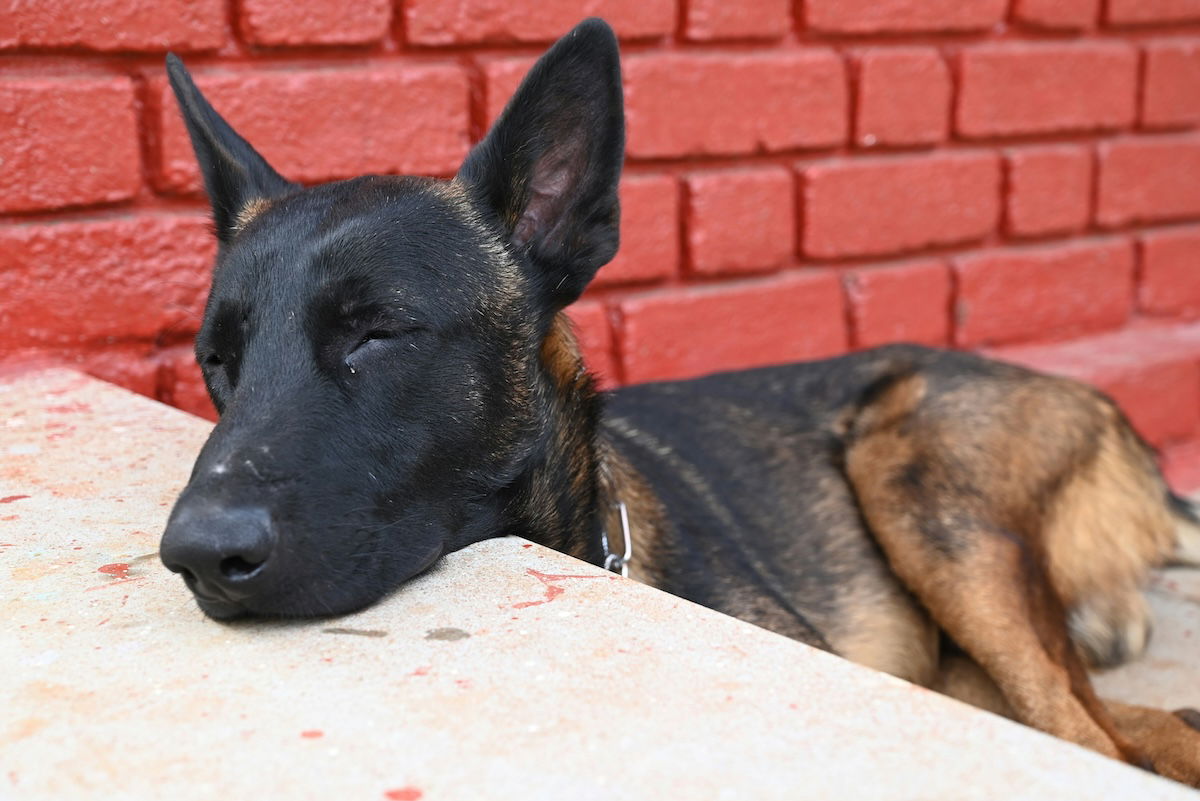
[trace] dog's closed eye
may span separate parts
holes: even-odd
[[[352,340],[353,344],[346,353],[343,361],[351,373],[355,373],[364,366],[366,362],[377,354],[384,352],[397,342],[408,338],[417,333],[420,329],[381,329],[371,329]]]

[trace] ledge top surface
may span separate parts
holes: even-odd
[[[0,379],[0,799],[146,798],[527,799],[927,799],[1038,798],[1197,799],[1193,792],[1047,736],[512,537],[488,541],[454,554],[371,609],[333,620],[220,624],[203,617],[182,584],[157,561],[158,536],[210,424],[76,373],[55,370]]]

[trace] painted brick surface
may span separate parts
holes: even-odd
[[[1052,29],[1083,29],[1093,27],[1098,20],[1101,0],[1016,0],[1013,11],[1014,18],[1020,22],[1037,28]]]
[[[815,49],[769,54],[692,55],[680,54],[633,56],[624,61],[628,153],[634,157],[663,157],[714,154],[738,154],[833,146],[845,140],[848,129],[846,80],[843,61],[832,51]]]
[[[391,4],[386,0],[356,0],[351,14],[346,4],[332,0],[244,0],[238,5],[240,29],[247,41],[256,45],[279,46],[362,44],[376,42],[386,36],[391,18]]]
[[[837,33],[888,33],[930,31],[934,32],[985,30],[1003,21],[1006,9],[1006,0],[923,0],[916,2],[909,0],[809,0],[805,4],[808,24],[816,30]]]
[[[641,38],[661,36],[672,32],[675,22],[675,3],[671,0],[590,0],[581,3],[568,0],[408,0],[403,4],[407,41],[423,46],[519,42],[551,42],[586,16],[604,17],[622,38]]]
[[[966,137],[981,137],[1119,128],[1128,126],[1134,121],[1137,92],[1138,54],[1131,45],[1118,42],[1090,42],[1079,44],[998,44],[965,49],[960,58],[960,91],[956,113],[956,130]]]
[[[1109,0],[1107,7],[1107,18],[1109,22],[1118,25],[1147,25],[1177,23],[1200,20],[1200,0]]]
[[[219,109],[287,176],[307,183],[369,172],[451,175],[509,98],[540,51],[585,15],[607,16],[622,40],[630,164],[622,181],[621,250],[572,310],[586,358],[605,386],[834,353],[898,340],[1067,353],[1077,374],[1111,389],[1166,452],[1172,476],[1200,475],[1195,353],[1171,344],[1171,336],[1191,343],[1200,304],[1200,0],[364,0],[354,5],[323,0],[0,1],[0,362],[65,363],[211,417],[190,347],[213,251],[193,155],[164,80],[161,58],[168,49],[181,53]],[[1126,347],[1134,357],[1116,364],[1108,351]]]
[[[793,254],[795,222],[793,178],[791,172],[783,168],[771,168],[697,173],[687,176],[687,241],[692,272],[709,275],[769,270],[783,265]]]
[[[1134,283],[1133,244],[1123,240],[1106,240],[1045,248],[1025,248],[964,256],[953,261],[959,293],[955,309],[957,344],[971,347],[1033,339],[1060,338],[1120,327],[1131,315]]]
[[[1188,126],[1200,121],[1200,39],[1183,39],[1154,42],[1147,46],[1145,53],[1145,72],[1141,114],[1142,124],[1149,127]]]
[[[951,92],[951,81],[948,66],[935,48],[881,48],[864,51],[859,60],[855,139],[858,144],[868,147],[878,145],[909,145],[935,143],[947,137]]]
[[[1150,314],[1189,317],[1200,317],[1200,227],[1190,226],[1180,229],[1171,229],[1147,234],[1140,239],[1141,264],[1138,300],[1140,308]]]
[[[820,258],[883,254],[980,239],[995,229],[999,214],[1000,167],[998,158],[990,152],[837,161],[804,170],[803,211],[804,225],[803,248],[808,255]]]
[[[1200,215],[1200,139],[1192,137],[1140,137],[1103,142],[1099,145],[1097,219],[1102,225],[1118,226],[1136,222],[1183,219]]]
[[[39,210],[70,206],[118,202],[132,198],[141,184],[139,145],[134,106],[134,86],[128,78],[86,79],[4,77],[0,79],[0,212]]]
[[[710,41],[726,39],[773,39],[781,37],[789,31],[791,20],[791,0],[758,0],[752,3],[732,3],[727,0],[690,0],[686,7],[686,23],[685,32],[688,39],[696,41]]]
[[[220,0],[40,0],[33,2],[18,0],[0,0],[0,49],[19,48],[78,48],[97,51],[188,51],[220,48],[226,41],[225,4]]]
[[[690,377],[721,370],[832,356],[846,349],[842,290],[835,273],[814,271],[719,287],[692,288],[679,292],[631,296],[620,303],[622,352],[626,380],[631,382]]]
[[[620,229],[620,248],[616,257],[601,269],[593,281],[593,288],[616,284],[639,283],[669,278],[678,272],[680,257],[679,226],[679,187],[674,177],[667,175],[627,176],[622,179],[619,192],[622,211]]]
[[[0,318],[0,349],[41,343],[53,346],[86,344],[133,338],[152,340],[164,334],[187,334],[197,331],[215,250],[206,217],[188,214],[97,221],[0,226]]]
[[[1076,146],[1055,146],[1011,149],[1006,156],[1008,195],[1006,213],[1006,229],[1015,236],[1043,235],[1079,231],[1087,225],[1090,215],[1092,183],[1092,155],[1087,149]]]
[[[196,71],[197,84],[221,114],[289,179],[308,182],[345,178],[364,173],[453,174],[468,150],[468,89],[465,71],[454,64],[358,68],[251,71],[246,70]],[[201,185],[188,137],[165,79],[157,78],[151,82],[152,115],[159,144],[159,160],[155,167],[155,185],[169,192],[197,192]]]
[[[922,260],[908,263],[856,269],[845,273],[845,283],[850,306],[852,343],[856,348],[871,347],[892,342],[912,342],[935,346],[948,344],[951,329],[950,318],[951,284],[948,266],[941,260]]]

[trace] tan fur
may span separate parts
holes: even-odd
[[[1163,501],[1166,489],[1157,478],[1147,458],[1118,426],[1113,409],[1104,410],[1111,420],[1100,435],[1094,459],[1067,480],[1047,511],[1043,533],[1050,576],[1065,604],[1085,603],[1095,595],[1132,592],[1145,581],[1149,568],[1164,562],[1175,544],[1175,523]]]
[[[924,378],[914,376],[898,380],[864,413],[847,457],[847,470],[867,520],[895,572],[929,610],[935,620],[995,681],[1020,721],[1110,756],[1136,762],[1142,757],[1136,746],[1123,738],[1094,695],[1067,637],[1060,601],[1013,534],[1030,510],[1020,507],[1019,485],[1029,484],[1027,497],[1039,497],[1038,471],[1006,450],[1006,445],[1018,441],[1000,431],[958,430],[952,419],[920,412],[927,390]],[[917,498],[935,505],[917,509],[899,481],[914,462],[928,467],[921,480],[928,487],[974,485],[967,494],[941,493]],[[1022,389],[1004,400],[1023,407]],[[928,518],[943,526],[931,541]],[[978,482],[996,475],[994,486],[980,486]],[[1024,544],[1037,553],[1037,541]]]
[[[838,654],[854,662],[922,686],[933,686],[938,674],[939,630],[932,620],[901,591],[885,599],[882,607],[877,598],[870,606],[855,606],[846,611],[845,630],[834,638],[832,644]]]
[[[245,229],[254,219],[270,208],[271,202],[264,198],[255,198],[248,201],[239,211],[234,221],[233,227],[234,233],[239,233]]]

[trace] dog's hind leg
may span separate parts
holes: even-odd
[[[1136,743],[1160,774],[1192,786],[1200,786],[1200,712],[1188,709],[1173,712],[1104,700],[1104,705],[1123,736]],[[931,688],[977,707],[1011,718],[1017,717],[999,687],[980,666],[963,653],[945,654],[939,666],[939,677]]]
[[[894,571],[928,610],[936,622],[997,684],[1018,721],[1132,764],[1146,764],[1138,748],[1122,735],[1093,690],[1067,632],[1066,613],[1043,566],[1043,559],[1015,529],[1016,521],[1008,517],[1005,496],[1029,492],[1021,485],[988,485],[987,477],[1021,470],[1019,460],[1002,450],[1012,437],[996,436],[994,443],[979,431],[950,432],[937,428],[948,418],[938,410],[926,417],[916,414],[927,392],[925,377],[916,374],[899,378],[858,415],[847,451],[846,469],[866,519]]]
[[[1137,743],[1145,755],[1150,759],[1159,774],[1194,787],[1200,787],[1200,713],[1193,709],[1182,709],[1174,712],[1105,700],[1106,706],[1124,736]]]

